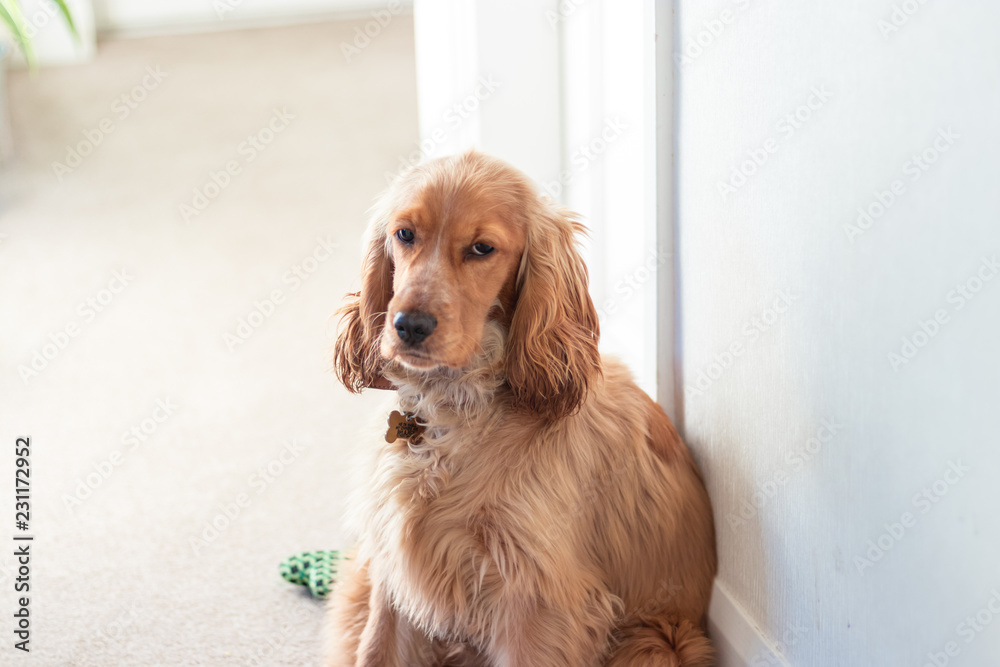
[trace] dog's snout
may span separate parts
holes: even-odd
[[[400,339],[405,343],[415,345],[420,343],[430,336],[437,325],[437,320],[433,315],[420,311],[401,312],[396,313],[393,319],[393,325]]]

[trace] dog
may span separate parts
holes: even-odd
[[[703,632],[716,566],[713,514],[700,472],[666,414],[634,382],[626,368],[598,353],[599,325],[576,237],[584,231],[573,215],[542,198],[526,176],[500,160],[474,151],[421,164],[397,178],[371,211],[360,292],[348,295],[333,351],[337,378],[353,393],[372,387],[395,388],[401,413],[394,420],[409,427],[388,436],[355,513],[362,528],[357,549],[333,595],[327,621],[329,667],[472,666],[523,667],[657,666],[702,667],[713,663],[711,644]]]

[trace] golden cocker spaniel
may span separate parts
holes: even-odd
[[[397,179],[373,210],[360,293],[349,295],[334,353],[337,376],[352,392],[371,387],[395,388],[408,430],[380,447],[376,471],[356,509],[363,529],[351,565],[336,589],[329,616],[327,665],[341,667],[480,665],[500,667],[703,666],[712,664],[712,649],[703,631],[716,565],[713,513],[698,469],[664,411],[635,384],[625,367],[598,354],[598,319],[588,291],[588,274],[574,241],[582,226],[541,198],[527,177],[500,160],[472,152],[419,165]]]

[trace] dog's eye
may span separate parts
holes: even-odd
[[[476,256],[486,256],[494,251],[494,247],[484,243],[477,243],[472,246],[472,254]]]
[[[405,244],[409,244],[413,243],[414,239],[414,234],[412,230],[404,228],[398,230],[395,234],[396,238],[400,241]]]

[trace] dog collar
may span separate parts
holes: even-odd
[[[384,390],[396,390],[397,388],[393,383],[383,376],[379,376],[373,383],[369,385],[369,388]]]

